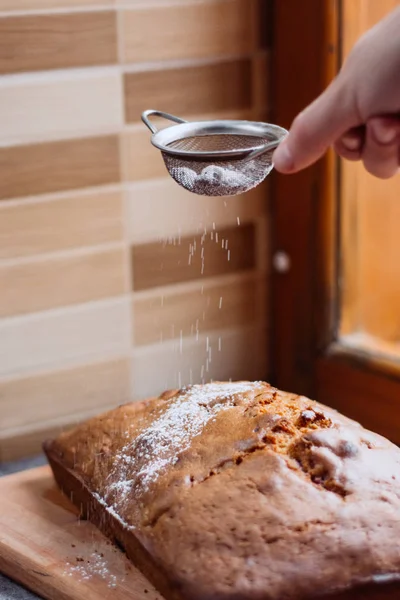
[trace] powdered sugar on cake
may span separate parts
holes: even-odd
[[[211,383],[204,385],[194,385],[167,403],[167,407],[134,439],[126,444],[116,458],[113,469],[109,477],[110,483],[105,500],[117,499],[117,504],[124,500],[133,491],[137,496],[148,490],[150,485],[155,482],[166,468],[175,464],[178,460],[178,455],[189,448],[194,437],[200,434],[206,425],[215,418],[217,414],[232,407],[237,399],[242,395],[257,389],[260,384],[252,382],[239,382],[235,383]]]
[[[129,525],[124,519],[123,520],[112,505],[108,505],[98,493],[93,493],[93,495],[98,502],[105,508],[108,513],[121,523],[122,526],[126,529],[134,530],[136,528],[132,525]]]

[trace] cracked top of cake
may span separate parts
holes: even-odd
[[[63,434],[50,445],[51,452],[80,477],[99,502],[132,532],[163,569],[171,574],[176,585],[192,600],[207,598],[291,599],[320,597],[325,593],[349,588],[363,581],[376,581],[381,577],[400,577],[400,450],[388,441],[328,408],[303,397],[281,392],[262,382],[216,383],[169,392],[154,400],[120,407]]]

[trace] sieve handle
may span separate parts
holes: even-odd
[[[154,110],[147,110],[142,113],[142,120],[144,123],[150,130],[153,134],[157,134],[158,130],[150,121],[149,116],[157,116],[173,122],[181,124],[188,122],[176,116],[160,111]]]
[[[269,142],[261,148],[260,148],[249,153],[244,160],[245,161],[249,161],[258,157],[261,156],[267,152],[268,152],[277,148],[283,139],[282,137],[282,139]]]

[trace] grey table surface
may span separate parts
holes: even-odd
[[[0,574],[0,600],[38,600],[39,597],[26,590],[9,579]],[[45,459],[42,455],[33,459],[0,465],[0,477],[9,474],[27,469],[36,467],[45,464]]]

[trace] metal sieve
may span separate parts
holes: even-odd
[[[142,120],[152,133],[151,143],[161,151],[168,172],[175,181],[187,190],[196,194],[208,196],[231,196],[244,193],[257,186],[266,178],[273,168],[272,156],[275,149],[288,133],[284,128],[267,123],[232,120],[220,120],[193,122],[188,122],[178,117],[155,110],[147,110],[142,115]],[[150,121],[151,115],[164,118],[177,124],[158,130]]]

